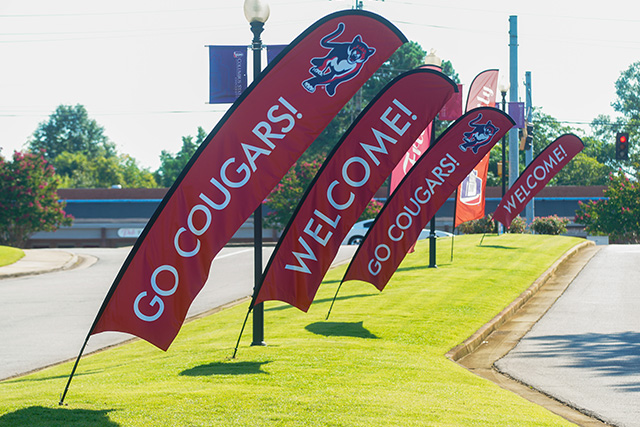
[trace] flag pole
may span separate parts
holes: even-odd
[[[77,357],[69,377],[60,399],[59,406],[64,405],[64,400],[68,391],[72,379],[75,373],[81,357],[85,349],[92,331],[90,330],[86,337],[86,338],[83,344]]]
[[[480,242],[479,245],[480,246],[482,246],[483,241],[486,235],[486,232],[484,232]]]
[[[455,236],[452,232],[451,243],[451,249],[450,262],[453,262],[454,254],[454,244]]]
[[[339,291],[340,290],[343,283],[342,281],[341,281],[337,289],[331,304],[327,314],[325,320],[328,320],[333,307],[338,295]]]
[[[244,321],[241,328],[233,354],[231,358],[235,360],[236,356],[240,343],[240,341],[247,323],[249,315],[250,315],[254,299],[253,299],[251,303],[244,319]]]
[[[454,252],[454,238],[456,226],[456,221],[458,193],[458,188],[457,186],[454,192],[454,206],[453,210],[452,231],[452,242],[451,247],[450,262],[453,262]]]

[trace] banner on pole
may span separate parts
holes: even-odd
[[[421,231],[473,167],[515,123],[503,112],[494,108],[482,107],[469,112],[459,119],[447,129],[413,167],[385,205],[359,247],[342,281],[359,280],[370,283],[382,290],[398,267],[410,248],[418,238]]]
[[[245,45],[209,45],[209,78],[210,82],[209,99],[209,104],[222,104],[235,102],[236,100],[248,86],[248,70],[249,48]],[[273,61],[288,45],[265,45],[267,63]]]
[[[508,112],[511,117],[516,123],[516,128],[521,129],[525,128],[525,104],[522,102],[510,102],[506,105],[508,106]]]
[[[288,45],[268,45],[266,46],[267,54],[267,59],[268,63],[272,62],[287,46]]]
[[[560,137],[546,147],[527,167],[501,200],[492,218],[502,224],[508,229],[512,221],[525,207],[529,201],[533,199],[538,192],[543,189],[550,180],[578,153],[584,148],[582,141],[576,136],[572,134],[567,134]]]
[[[270,300],[284,301],[304,311],[308,310],[314,298],[321,281],[336,255],[344,238],[365,209],[371,199],[403,154],[456,90],[455,83],[438,71],[417,69],[403,74],[395,79],[376,96],[345,134],[324,163],[293,215],[278,244],[266,268],[255,304]]]
[[[460,185],[456,194],[456,199],[454,227],[456,227],[464,222],[483,218],[485,213],[485,194],[490,154],[489,152],[473,169]],[[490,69],[478,74],[471,84],[467,100],[466,111],[470,111],[474,108],[492,106],[495,102],[499,72],[497,69]]]
[[[177,334],[192,302],[204,285],[213,259],[311,143],[352,96],[406,39],[398,29],[385,19],[370,12],[351,10],[332,14],[318,21],[288,46],[278,60],[271,63],[231,107],[199,148],[158,207],[118,274],[91,329],[91,335],[107,330],[131,333],[166,351]]]
[[[209,99],[209,103],[213,104],[220,103],[233,103],[242,93],[247,87],[247,45],[238,45],[236,46],[209,46],[210,84]]]

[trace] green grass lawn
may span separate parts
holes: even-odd
[[[4,246],[0,246],[0,267],[11,264],[15,262],[24,257],[24,253],[21,249],[10,247]]]
[[[487,236],[480,248],[480,235],[456,237],[454,262],[449,262],[450,239],[438,239],[438,269],[428,269],[428,243],[421,240],[415,253],[409,255],[382,293],[371,285],[358,282],[345,283],[328,322],[324,320],[331,300],[346,266],[330,271],[308,314],[276,301],[265,304],[265,347],[250,347],[251,332],[248,326],[236,359],[229,361],[248,303],[187,323],[166,353],[141,340],[83,358],[66,399],[67,407],[57,405],[72,365],[68,363],[20,378],[0,382],[0,426],[368,426],[560,426],[573,424],[465,370],[444,357],[445,353],[468,337],[510,303],[567,250],[581,241],[575,238],[525,235]]]

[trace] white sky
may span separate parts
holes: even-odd
[[[5,157],[22,148],[40,122],[45,121],[59,104],[83,104],[120,151],[131,155],[143,166],[155,170],[159,165],[159,155],[162,149],[175,153],[180,148],[182,135],[195,135],[198,125],[210,132],[229,105],[208,105],[208,44],[249,44],[252,34],[242,12],[243,0],[113,0],[106,2],[71,0],[0,0],[0,146]],[[522,82],[526,71],[532,71],[532,103],[563,122],[589,122],[599,114],[615,115],[610,105],[615,97],[614,82],[631,63],[640,60],[640,5],[636,2],[615,0],[603,1],[492,1],[364,0],[364,8],[390,20],[411,40],[418,42],[425,50],[436,49],[439,56],[452,62],[466,89],[476,74],[488,68],[499,68],[506,77],[509,64],[509,15],[518,15],[519,75]],[[330,12],[352,8],[354,0],[269,0],[271,14],[262,36],[264,44],[287,44],[314,22]],[[524,90],[520,85],[520,96],[524,100]]]

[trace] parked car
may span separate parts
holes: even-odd
[[[374,223],[374,219],[370,219],[355,223],[354,225],[346,236],[342,243],[344,245],[359,245],[362,241],[368,230]],[[435,233],[437,238],[446,237],[450,237],[453,235],[451,233],[439,230],[436,230]],[[430,233],[429,229],[424,228],[421,232],[418,239],[426,239],[429,237]]]

